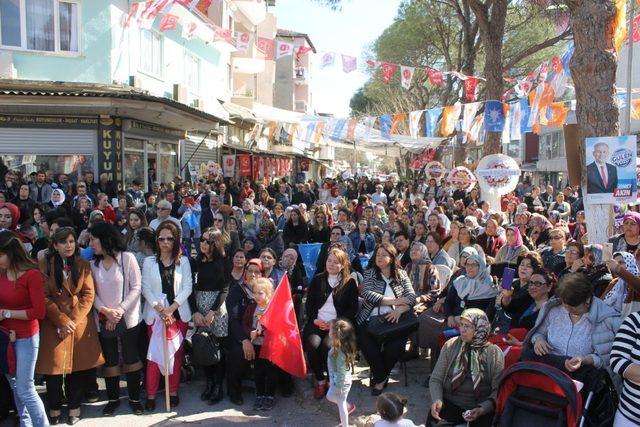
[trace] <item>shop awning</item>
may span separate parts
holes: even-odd
[[[249,109],[240,105],[229,102],[223,102],[222,106],[228,113],[231,119],[235,121],[241,121],[248,122],[253,124],[258,123],[262,123],[262,120],[258,119],[253,112]]]

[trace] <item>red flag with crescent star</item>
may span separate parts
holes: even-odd
[[[292,299],[288,275],[285,274],[277,288],[267,308],[260,321],[265,330],[263,343],[259,357],[269,360],[280,368],[294,376],[305,377],[307,371],[298,324]]]

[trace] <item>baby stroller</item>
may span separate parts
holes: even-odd
[[[518,425],[533,425],[537,427],[558,426],[603,427],[612,425],[618,403],[618,399],[614,384],[605,369],[593,369],[593,375],[589,375],[589,385],[585,384],[582,394],[578,391],[576,384],[569,376],[557,368],[539,362],[519,362],[504,372],[500,384],[496,404],[496,414],[493,425],[507,426]]]

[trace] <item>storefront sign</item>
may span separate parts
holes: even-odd
[[[236,157],[235,155],[223,155],[223,175],[225,178],[229,177],[233,177],[235,173]]]
[[[29,128],[52,128],[95,129],[98,125],[98,118],[94,117],[74,117],[52,116],[15,115],[0,115],[0,127]]]
[[[124,122],[123,131],[128,132],[156,136],[161,138],[182,139],[186,138],[186,132],[182,130],[169,128],[135,120],[125,120]]]
[[[108,176],[109,180],[115,183],[118,190],[122,190],[123,164],[122,165],[123,150],[122,127],[121,118],[101,118],[99,122],[98,137],[98,176],[105,172]]]

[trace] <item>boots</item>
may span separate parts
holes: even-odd
[[[209,379],[207,379],[205,388],[200,397],[202,401],[206,401],[210,399],[214,388],[214,386],[213,382]]]
[[[208,403],[210,405],[216,404],[216,403],[220,402],[223,398],[223,389],[222,384],[215,384],[212,389]]]

